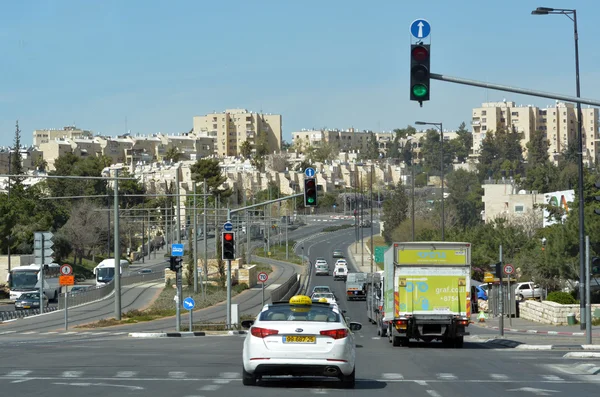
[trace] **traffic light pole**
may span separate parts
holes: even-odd
[[[585,243],[586,249],[585,254],[585,258],[586,296],[585,318],[586,340],[586,344],[591,345],[592,343],[592,319],[590,282],[591,284],[590,251],[590,245],[589,236],[585,236]],[[581,315],[580,318],[584,318]]]
[[[40,300],[39,313],[41,314],[43,313],[44,289],[43,287],[44,283],[44,269],[45,259],[44,248],[45,250],[44,244],[45,240],[43,236],[42,235],[41,242],[41,256],[40,273],[39,271],[40,277],[40,290],[39,288],[40,296]]]

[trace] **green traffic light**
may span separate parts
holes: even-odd
[[[412,87],[413,96],[421,98],[426,96],[428,92],[428,88],[425,85],[421,84],[417,84]]]
[[[307,200],[307,202],[311,204],[315,202],[315,199],[312,197],[308,197]]]

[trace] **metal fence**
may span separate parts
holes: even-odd
[[[68,293],[68,307],[72,307],[96,301],[104,298],[110,295],[114,290],[114,280],[104,286],[93,286],[81,291],[73,293]],[[152,281],[155,281],[164,279],[164,272],[154,272],[152,273],[136,274],[124,277],[121,278],[121,287],[125,286]],[[63,309],[65,301],[64,297],[64,293],[59,295],[59,309]]]
[[[27,310],[4,311],[0,311],[0,321],[5,321],[13,319],[17,319],[40,314],[40,309],[25,309]],[[58,310],[58,308],[53,306],[54,307],[47,307],[43,309],[44,313],[52,312]]]

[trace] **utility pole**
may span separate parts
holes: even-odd
[[[192,244],[193,252],[193,266],[192,266],[194,273],[194,293],[198,294],[198,279],[197,256],[197,197],[196,199],[197,184],[195,180],[193,182],[193,192],[194,196],[193,201],[194,210],[193,211],[193,246]]]
[[[176,169],[176,198],[177,202],[176,203],[176,237],[177,243],[181,243],[181,215],[180,210],[181,212],[180,199],[180,176],[179,172],[180,168],[178,163],[178,165]]]
[[[204,212],[203,219],[203,234],[204,252],[203,275],[203,298],[206,299],[206,293],[204,287],[204,281],[207,280],[208,274],[208,254],[207,250],[208,248],[208,244],[207,237],[208,239],[207,222],[207,189],[206,178],[204,178],[203,183],[203,203],[204,209],[203,207]]]
[[[371,164],[370,187],[370,226],[371,230],[370,243],[370,260],[371,274],[374,270],[374,245],[373,240],[374,236],[373,227],[373,204],[372,206],[373,200],[373,180],[374,166],[375,165]]]
[[[115,273],[114,277],[115,299],[115,320],[121,320],[121,281],[120,252],[119,213],[118,179],[119,173],[119,169],[115,167],[114,190],[114,241],[114,255]]]
[[[361,191],[360,200],[361,201],[360,208],[360,218],[361,222],[364,222],[364,206],[363,193],[362,176],[362,172],[360,175],[360,193]],[[365,266],[364,265],[364,231],[362,225],[359,225],[360,231],[361,254],[361,267]]]

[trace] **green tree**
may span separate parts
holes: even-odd
[[[13,150],[10,155],[11,174],[16,175],[23,175],[24,173],[22,162],[21,145],[21,129],[20,131],[18,120],[16,122],[16,128],[14,138]],[[17,197],[20,197],[23,193],[24,188],[23,183],[24,178],[20,177],[9,178],[12,180],[11,193]]]
[[[438,130],[430,129],[426,132],[425,138],[421,138],[422,147],[421,148],[421,152],[423,156],[423,165],[424,169],[431,173],[435,173],[440,174],[441,166],[441,155],[440,134]],[[444,143],[444,170],[447,171],[452,163],[454,158],[453,147]]]
[[[206,179],[207,183],[207,191],[215,197],[219,195],[222,199],[228,197],[232,194],[232,190],[229,188],[225,189],[221,188],[222,184],[228,179],[222,175],[218,159],[212,159],[204,158],[199,160],[190,167],[192,178],[195,182],[199,183]]]
[[[222,233],[219,227],[216,233],[216,252],[217,266],[219,278],[218,282],[220,287],[224,288],[227,280],[225,268],[225,263],[222,257],[222,243],[221,238]]]
[[[392,243],[392,235],[395,229],[402,224],[407,217],[408,207],[408,199],[404,187],[401,182],[398,182],[397,186],[389,198],[383,202],[383,208],[382,219],[384,223],[384,230],[383,235],[387,243]]]
[[[514,131],[508,132],[504,130],[500,130],[496,132],[489,130],[482,142],[482,146],[479,159],[478,170],[481,181],[487,177],[498,178],[502,175],[501,171],[508,172],[512,171],[515,177],[523,174],[523,160],[521,142],[521,134]]]
[[[298,172],[303,172],[308,168],[313,168],[313,166],[310,161],[306,160],[308,159],[304,159],[296,166],[295,170]]]
[[[330,161],[334,159],[338,156],[339,152],[339,146],[334,143],[326,142],[317,147],[313,146],[308,147],[306,151],[306,157],[309,162],[314,163],[324,163]]]
[[[121,196],[120,199],[120,204],[121,208],[132,208],[146,203],[146,198],[138,195],[142,195],[146,193],[146,190],[144,186],[140,181],[131,179],[125,179],[119,181],[118,189]],[[130,178],[133,176],[127,169],[122,169],[119,174],[119,177]]]
[[[240,153],[244,159],[249,159],[252,153],[252,147],[251,143],[247,140],[243,142],[240,147]]]
[[[469,172],[465,170],[459,169],[447,175],[446,179],[447,189],[449,195],[446,201],[450,207],[455,209],[457,216],[457,225],[464,230],[465,229],[481,223],[481,216],[480,214],[483,209],[483,201],[482,203],[483,190],[476,173]]]
[[[170,146],[166,151],[163,157],[165,161],[169,161],[175,163],[180,161],[182,154],[177,147],[173,146]]]
[[[367,143],[367,147],[365,155],[366,158],[374,160],[379,158],[379,145],[376,138],[375,133],[371,131],[369,135]]]
[[[461,163],[465,163],[467,160],[472,148],[473,140],[473,134],[466,129],[466,125],[463,121],[459,126],[458,130],[456,131],[457,137],[449,142],[449,146],[452,146],[452,151],[455,155],[458,162]]]

